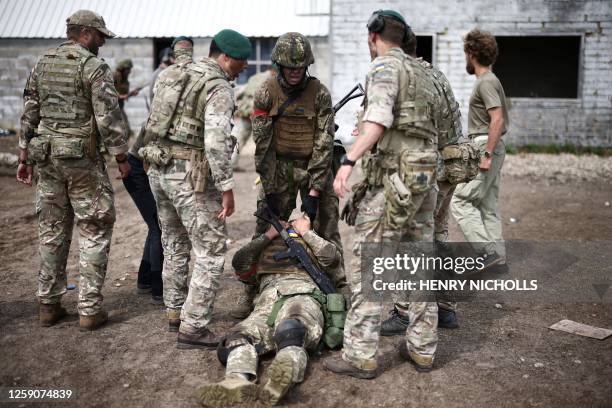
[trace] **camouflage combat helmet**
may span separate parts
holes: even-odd
[[[293,32],[289,32],[279,37],[273,49],[271,59],[274,63],[280,66],[290,68],[299,68],[306,67],[315,62],[310,43],[306,37],[299,33]]]

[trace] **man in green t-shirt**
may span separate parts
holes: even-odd
[[[479,175],[469,183],[459,184],[456,188],[451,204],[451,211],[466,238],[479,255],[485,256],[485,269],[501,272],[507,271],[505,247],[502,235],[502,225],[497,204],[500,186],[501,170],[505,156],[505,145],[501,137],[506,133],[509,122],[505,94],[502,85],[490,68],[497,58],[498,52],[497,44],[494,36],[488,32],[475,29],[468,33],[464,39],[464,50],[466,57],[466,70],[471,75],[476,75],[477,79],[470,100],[468,119],[468,137],[479,148],[481,155]]]

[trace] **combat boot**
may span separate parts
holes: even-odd
[[[266,405],[272,406],[277,404],[282,397],[286,394],[293,384],[294,372],[294,361],[287,355],[278,355],[273,361],[267,371],[267,380],[260,390],[259,397],[260,401]]]
[[[108,320],[108,313],[102,309],[97,314],[93,315],[80,315],[80,322],[79,320],[80,329],[84,331],[88,330],[92,331],[100,327],[105,324]]]
[[[205,348],[207,349],[216,348],[219,343],[220,339],[212,332],[205,327],[200,333],[184,333],[179,331],[177,342],[177,349],[188,349]]]
[[[364,364],[364,368],[357,367],[346,361],[341,357],[328,357],[323,362],[324,367],[328,370],[337,374],[342,375],[349,376],[361,379],[374,379],[377,375],[377,367],[376,362]]]
[[[444,328],[453,329],[458,328],[458,323],[455,311],[438,308],[438,328]]]
[[[168,321],[168,331],[171,332],[177,332],[179,331],[180,323],[181,323],[180,316],[181,310],[179,309],[167,309],[166,312],[167,317]]]
[[[196,391],[196,397],[204,407],[220,407],[231,406],[242,403],[255,402],[257,395],[257,385],[244,379],[237,377],[228,377],[221,381],[216,383],[205,384]]]
[[[409,319],[404,317],[400,315],[398,311],[394,308],[390,313],[391,317],[386,320],[382,322],[380,334],[383,336],[387,336],[404,335],[409,325]]]
[[[67,314],[66,310],[62,307],[60,303],[50,304],[42,304],[42,302],[39,306],[39,318],[41,326],[45,327],[49,327],[55,324],[59,320]]]
[[[433,359],[419,356],[408,351],[406,342],[402,341],[399,346],[399,353],[402,357],[413,365],[418,372],[428,372],[432,371],[433,363]]]
[[[253,310],[254,302],[257,292],[257,287],[252,285],[243,285],[243,293],[238,296],[235,307],[231,310],[230,310],[229,314],[232,318],[239,319],[246,319]]]

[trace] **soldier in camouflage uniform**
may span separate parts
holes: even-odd
[[[296,206],[296,198],[299,190],[302,203],[301,209],[313,220],[314,230],[325,239],[333,242],[338,248],[342,248],[338,225],[339,218],[338,199],[333,190],[333,177],[332,164],[334,129],[333,112],[330,93],[324,85],[307,74],[307,68],[314,60],[310,44],[304,36],[298,33],[286,33],[279,38],[272,52],[272,61],[277,66],[278,74],[268,79],[255,95],[253,119],[253,135],[256,146],[255,164],[266,200],[258,200],[258,208],[265,202],[282,220],[287,220]],[[267,229],[266,223],[258,220],[256,233],[261,234]]]
[[[417,61],[403,52],[400,48],[408,26],[400,14],[390,9],[373,13],[368,24],[368,43],[373,60],[370,71],[366,78],[366,95],[360,133],[348,154],[344,157],[334,183],[335,192],[341,196],[348,191],[347,182],[356,161],[368,151],[373,150],[364,169],[364,176],[367,189],[355,221],[356,237],[354,249],[354,261],[349,274],[349,284],[352,290],[351,305],[345,324],[343,358],[329,358],[324,361],[325,368],[335,373],[362,378],[375,378],[377,368],[376,356],[383,305],[381,300],[366,299],[362,288],[361,261],[362,244],[383,244],[393,248],[401,241],[432,242],[433,230],[433,213],[436,199],[435,180],[437,161],[437,122],[442,97],[424,67]],[[437,343],[437,306],[435,302],[413,301],[408,306],[410,321],[405,338],[400,347],[400,354],[420,371],[431,371]]]
[[[80,249],[79,272],[80,276],[78,309],[81,328],[93,330],[106,322],[108,315],[102,308],[103,297],[101,292],[105,277],[115,214],[113,190],[106,171],[106,164],[98,148],[102,143],[117,160],[123,178],[131,172],[126,155],[128,149],[125,125],[122,119],[111,71],[107,64],[97,57],[98,48],[115,35],[107,29],[101,16],[89,10],[79,10],[67,19],[67,31],[68,41],[45,53],[37,62],[26,85],[24,93],[24,112],[21,120],[20,157],[17,180],[31,186],[33,161],[38,168],[36,210],[38,215],[41,267],[39,273],[38,295],[40,303],[40,321],[45,326],[51,326],[67,312],[60,305],[67,283],[66,266],[75,218],[79,233]]]
[[[208,328],[212,315],[215,296],[223,270],[227,236],[225,221],[234,211],[234,182],[230,160],[233,144],[230,132],[234,106],[233,90],[229,82],[234,79],[246,68],[251,46],[247,38],[232,30],[222,30],[212,40],[209,57],[198,63],[192,62],[192,43],[183,40],[174,47],[176,62],[161,73],[156,83],[155,95],[145,130],[145,146],[138,151],[150,167],[148,174],[151,188],[156,200],[162,235],[162,243],[164,250],[163,284],[170,331],[178,331],[178,348],[215,347],[219,340]],[[191,248],[195,253],[196,259],[188,292],[187,279]]]
[[[271,228],[237,251],[231,262],[240,280],[250,280],[254,274],[259,282],[259,295],[253,312],[243,321],[236,325],[224,339],[218,349],[219,360],[226,365],[225,380],[206,384],[198,390],[200,400],[204,406],[220,406],[253,401],[257,393],[256,383],[259,356],[276,350],[276,355],[266,373],[266,381],[261,385],[260,400],[274,406],[286,393],[290,387],[303,381],[308,359],[307,350],[316,349],[323,338],[326,327],[324,304],[330,303],[309,276],[294,259],[274,260],[273,255],[287,249],[276,229]],[[305,247],[314,261],[333,279],[341,265],[341,253],[334,244],[323,239],[310,229],[310,219],[302,216],[291,224],[296,233],[294,239]]]
[[[246,84],[236,95],[236,110],[234,118],[235,125],[231,132],[237,139],[237,147],[234,151],[232,157],[232,164],[235,171],[238,169],[239,155],[239,150],[245,146],[252,133],[251,117],[253,113],[253,102],[256,91],[271,77],[275,75],[275,70],[271,68],[267,70],[250,77]]]
[[[130,90],[129,76],[133,67],[132,59],[124,59],[119,62],[113,74],[113,79],[119,98],[119,105],[128,130],[128,137],[132,135],[132,133],[127,116],[124,109],[125,102],[131,97],[138,95],[140,88]]]
[[[442,72],[426,61],[416,56],[416,50],[417,42],[416,37],[409,27],[402,49],[406,54],[414,58],[425,67],[426,71],[430,73],[434,82],[444,96],[442,116],[443,120],[438,123],[438,150],[442,151],[446,146],[456,145],[463,140],[461,124],[461,114],[449,82]],[[440,154],[437,181],[438,190],[434,215],[434,242],[439,246],[448,241],[448,222],[450,202],[456,185],[449,182],[444,172],[444,162]],[[383,322],[381,326],[381,335],[387,336],[404,334],[409,324],[408,303],[400,302],[394,305],[390,318]],[[456,317],[456,302],[444,300],[442,295],[438,295],[438,327],[449,328],[458,328]]]

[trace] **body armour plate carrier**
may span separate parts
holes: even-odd
[[[202,65],[190,62],[185,64],[177,64],[166,69],[158,79],[155,96],[151,106],[151,110],[145,131],[145,143],[162,139],[167,139],[201,149],[204,145],[204,112],[206,98],[201,98],[202,91],[206,94],[216,85],[225,82],[224,78]]]
[[[281,238],[277,236],[262,252],[259,259],[257,270],[257,274],[295,274],[302,275],[305,277],[309,277],[308,273],[300,265],[297,259],[292,258],[288,258],[278,261],[273,258],[274,254],[286,251],[287,247]],[[314,255],[309,247],[301,237],[295,237],[294,239],[304,247],[310,256],[311,260],[319,266]]]
[[[384,155],[393,155],[398,157],[401,152],[406,149],[426,149],[437,145],[439,114],[440,116],[441,96],[438,89],[424,67],[417,60],[404,55],[402,60],[403,68],[399,74],[399,92],[393,110],[394,121],[391,127],[385,131],[377,146],[378,152]]]
[[[71,43],[64,43],[57,48],[49,51],[40,59],[35,68],[37,76],[37,85],[39,96],[40,108],[41,128],[56,129],[61,132],[83,137],[89,136],[94,129],[92,125],[93,115],[93,110],[90,98],[90,91],[84,88],[82,80],[84,67],[87,61],[95,56],[87,50]]]
[[[273,134],[274,146],[278,157],[299,160],[309,160],[313,150],[314,137],[316,130],[316,122],[315,99],[320,87],[320,82],[316,79],[311,79],[299,97],[288,106],[279,118],[278,114],[279,108],[288,99],[276,77],[271,77],[267,82],[268,89],[272,100],[272,107],[269,115],[274,118]]]

